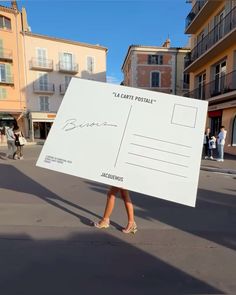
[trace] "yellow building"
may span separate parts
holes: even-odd
[[[23,29],[22,14],[18,11],[17,6],[15,1],[12,1],[12,7],[7,7],[0,5],[0,127],[7,125],[11,122],[15,122],[24,130],[23,118],[26,107],[24,90],[25,82],[23,52],[23,37],[21,33]]]
[[[191,52],[186,59],[186,65],[185,72],[190,74],[190,91],[187,96],[199,99],[207,100],[209,104],[207,123],[213,133],[218,134],[220,125],[224,125],[227,131],[227,135],[225,147],[226,152],[236,155],[236,1],[224,0],[196,0],[192,2],[192,8],[186,19],[186,28],[185,33],[190,34]]]

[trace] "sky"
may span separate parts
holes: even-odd
[[[191,4],[186,3],[186,0],[92,0],[78,0],[70,1],[60,0],[42,1],[32,0],[26,0],[24,1],[17,1],[20,9],[23,5],[26,8],[29,25],[33,33],[35,33],[73,40],[93,44],[99,44],[108,48],[107,63],[107,78],[109,82],[116,83],[120,83],[123,79],[121,68],[129,46],[133,44],[157,46],[161,46],[169,35],[172,47],[183,47],[187,45],[188,40],[188,36],[184,34],[185,23],[185,19],[191,8]],[[0,1],[0,4],[5,5],[8,1]],[[9,1],[7,5],[11,5]]]

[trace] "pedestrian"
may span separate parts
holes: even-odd
[[[15,141],[16,150],[13,156],[14,159],[18,159],[22,160],[23,158],[23,152],[24,140],[22,140],[24,137],[22,132],[18,126],[17,125],[14,129]]]
[[[209,145],[209,141],[212,135],[209,127],[207,127],[205,132],[204,135],[204,155],[205,157],[203,158],[208,159],[210,156]]]
[[[217,137],[217,142],[218,156],[217,161],[223,162],[224,160],[224,148],[225,142],[227,131],[226,131],[224,126],[221,126],[220,129],[220,131]]]
[[[99,222],[94,222],[94,226],[100,229],[104,229],[109,227],[110,223],[110,216],[113,210],[115,202],[115,198],[117,193],[121,193],[120,194],[124,202],[128,218],[128,223],[126,227],[122,229],[122,232],[127,234],[132,232],[134,235],[137,230],[137,226],[134,220],[134,211],[131,199],[130,198],[128,190],[122,188],[112,187],[108,190],[107,199],[105,210],[103,217]]]
[[[214,151],[216,148],[216,138],[215,136],[211,136],[210,140],[209,141],[209,151],[210,159],[213,160]]]
[[[10,125],[5,127],[5,133],[7,141],[8,149],[8,156],[9,158],[12,157],[12,159],[16,150],[15,141],[15,136],[13,130],[14,127],[13,123],[10,123]]]
[[[3,145],[5,138],[5,126],[1,126],[0,129],[1,142]]]

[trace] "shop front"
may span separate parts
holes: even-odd
[[[225,152],[234,155],[236,155],[236,99],[233,99],[233,100],[223,103],[212,106],[209,106],[208,118],[210,121],[209,127],[210,126],[213,133],[217,135],[219,131],[221,125],[225,126],[225,128],[227,131],[226,141],[225,146]]]
[[[51,127],[53,123],[56,116],[56,113],[45,113],[35,112],[31,112],[30,115],[30,127],[29,125],[30,136],[32,140],[32,141],[39,140],[45,140],[47,137],[49,133]]]

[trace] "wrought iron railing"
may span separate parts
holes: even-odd
[[[208,0],[197,0],[195,4],[186,18],[185,28],[187,29],[192,22],[195,18],[196,16]]]
[[[206,100],[213,97],[234,91],[236,90],[236,70],[234,71],[216,78],[210,82],[199,87],[185,94],[184,96],[203,100]]]
[[[61,61],[59,63],[59,71],[68,72],[78,72],[78,64],[76,63],[74,63]]]
[[[53,60],[49,59],[32,58],[31,61],[31,68],[47,69],[52,70],[53,70]]]
[[[196,46],[192,49],[191,54],[188,58],[188,61],[186,58],[186,63],[187,67],[189,65],[203,54],[220,40],[231,31],[236,28],[236,7],[235,7],[209,32],[200,42],[198,42]]]
[[[39,92],[44,93],[54,93],[55,89],[55,87],[53,83],[44,83],[34,82],[33,84],[33,88],[34,92],[41,93]]]

